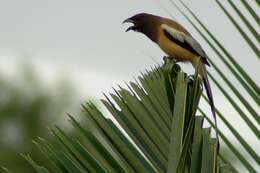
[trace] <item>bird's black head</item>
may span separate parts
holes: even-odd
[[[133,25],[128,28],[127,28],[126,32],[130,31],[131,30],[138,32],[142,32],[143,28],[146,25],[153,15],[146,13],[140,13],[138,14],[137,14],[123,21],[123,23],[132,23]]]
[[[139,13],[123,21],[123,23],[132,23],[133,25],[126,29],[126,32],[133,30],[133,31],[142,33],[149,37],[151,40],[156,41],[157,37],[157,31],[158,27],[156,26],[160,25],[160,19],[162,19],[158,16],[156,16],[151,14],[145,13]]]

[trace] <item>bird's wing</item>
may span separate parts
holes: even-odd
[[[193,37],[186,34],[185,33],[178,30],[166,24],[162,24],[161,26],[163,30],[166,37],[175,43],[184,48],[194,53],[195,54],[204,58],[206,58],[206,55],[204,51],[200,45]]]

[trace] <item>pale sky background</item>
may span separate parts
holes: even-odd
[[[106,92],[111,91],[111,87],[133,79],[133,76],[137,76],[139,72],[158,62],[162,62],[163,52],[153,43],[143,35],[131,32],[127,33],[124,32],[128,25],[121,25],[123,20],[139,12],[147,12],[168,17],[167,13],[159,6],[159,1],[153,0],[69,0],[46,0],[42,1],[36,0],[0,0],[0,72],[9,75],[15,73],[17,68],[15,64],[25,61],[31,62],[40,73],[42,77],[48,81],[54,79],[63,72],[66,76],[74,81],[77,88],[83,98],[91,97],[96,98],[102,97],[102,92]],[[260,62],[254,54],[248,47],[229,21],[214,2],[210,0],[206,1],[198,1],[186,0],[187,4],[194,10],[199,17],[219,39],[223,44],[232,54],[242,66],[247,68],[248,72],[256,81],[259,86]],[[213,85],[213,89],[217,107],[221,108],[226,115],[231,115],[227,118],[234,124],[238,124],[242,134],[251,144],[256,146],[255,148],[260,154],[259,142],[256,137],[248,133],[248,128],[224,100],[222,95],[217,92],[217,88]],[[222,65],[213,53],[192,27],[188,23],[166,0],[162,0],[161,5],[167,8],[175,18],[179,22],[185,26],[202,45],[207,53],[217,64]],[[183,69],[189,73],[193,72],[191,65],[183,65]],[[254,0],[248,0],[254,9],[259,9]],[[257,24],[251,21],[252,25],[259,31]],[[240,7],[244,10],[240,3],[234,1]],[[223,68],[223,72],[230,73]],[[260,109],[255,104],[254,106],[258,110]],[[149,58],[150,54],[154,59]],[[241,89],[242,94],[246,93]],[[246,12],[245,15],[251,17]],[[236,84],[235,79],[232,83]]]

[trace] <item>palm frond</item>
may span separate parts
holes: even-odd
[[[260,42],[260,35],[258,33],[246,18],[238,7],[236,7],[236,5],[230,0],[228,0],[228,2],[231,6],[241,19],[245,25],[253,35],[256,39],[258,42],[259,44]],[[257,22],[259,26],[259,19]]]
[[[224,4],[220,3],[218,0],[216,1],[218,5],[223,11],[230,20],[235,27],[247,43],[253,51],[258,58],[260,59],[260,52],[256,45],[254,43],[249,37],[247,33],[244,31],[243,30],[239,24],[238,23],[227,10],[223,5]],[[259,34],[257,38],[258,41],[259,38]],[[242,18],[241,15],[240,18]]]
[[[71,124],[81,135],[80,139],[67,136],[59,127],[55,127],[51,132],[59,141],[60,147],[56,148],[52,146],[45,140],[40,138],[36,144],[45,155],[58,167],[61,172],[116,172],[171,173],[196,172],[214,173],[220,170],[231,172],[232,166],[223,161],[218,154],[218,149],[217,140],[210,137],[211,132],[211,128],[203,128],[203,117],[195,116],[198,106],[202,91],[201,84],[201,80],[197,73],[193,76],[188,76],[180,70],[180,67],[172,62],[168,62],[160,67],[156,67],[151,70],[141,74],[135,82],[131,82],[127,85],[127,89],[120,87],[102,101],[109,111],[115,120],[113,121],[109,118],[105,118],[102,112],[92,103],[83,104],[84,113],[87,123],[83,125],[69,115]],[[27,157],[27,159],[34,167],[39,172],[38,166]]]

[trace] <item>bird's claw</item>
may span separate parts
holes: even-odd
[[[169,57],[165,56],[163,56],[163,60],[165,64],[166,64],[169,59]]]
[[[174,57],[170,56],[164,56],[163,59],[164,63],[166,63],[172,61],[176,64],[177,63],[180,61],[178,60]]]

